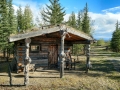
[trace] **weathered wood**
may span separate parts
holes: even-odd
[[[19,34],[15,36],[11,36],[9,39],[9,42],[12,42],[20,40],[27,38],[35,37],[40,36],[45,36],[45,37],[49,36],[51,39],[53,37],[53,34],[55,38],[60,38],[60,36],[59,31],[62,30],[66,30],[67,28],[67,32],[71,34],[73,36],[69,37],[67,34],[68,37],[65,39],[74,40],[75,40],[77,36],[77,40],[82,40],[80,39],[87,40],[93,40],[93,38],[88,35],[84,33],[79,31],[80,30],[76,30],[70,27],[66,26],[65,27],[64,26],[61,30],[60,27],[54,27],[43,30],[34,31],[22,34]],[[51,33],[52,35],[50,35]]]
[[[29,38],[43,35],[50,33],[52,33],[60,30],[59,27],[53,27],[55,28],[50,28],[43,30],[33,31],[28,33],[20,34],[15,36],[11,36],[9,39],[9,42],[12,42],[20,40],[27,38]]]
[[[92,42],[89,40],[85,40],[83,41],[75,41],[69,42],[72,44],[90,44]],[[68,41],[67,43],[69,43]]]
[[[89,44],[87,45],[86,54],[87,58],[86,63],[86,73],[88,73],[90,66],[90,45]]]
[[[9,81],[11,87],[12,85],[12,79],[11,70],[11,66],[9,61],[8,64],[8,69]]]
[[[29,44],[31,43],[31,39],[30,38],[26,38],[25,40],[26,48],[25,56],[24,65],[24,75],[25,73],[24,80],[24,85],[28,85],[29,83],[29,65],[31,62],[31,58],[29,56]]]
[[[60,78],[63,78],[64,74],[64,62],[65,58],[64,47],[64,40],[67,32],[63,30],[61,30],[61,47],[60,60]]]

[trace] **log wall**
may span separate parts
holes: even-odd
[[[58,55],[58,57],[56,63],[57,61],[59,66],[59,60],[60,48],[60,46],[61,48],[60,43],[57,38],[45,38],[41,37],[43,38],[39,37],[33,37],[35,38],[31,38],[31,41],[30,48],[31,49],[31,45],[39,45],[39,51],[35,52],[33,52],[30,50],[30,51],[29,55],[32,60],[31,64],[35,64],[37,66],[42,66],[40,67],[44,66],[48,66],[49,64],[49,47],[52,45],[57,45],[58,49],[58,51],[56,55]],[[18,56],[17,62],[20,63],[24,64],[25,52],[25,45],[22,40],[20,41],[18,41],[17,50],[17,58]],[[73,47],[72,46],[71,44],[65,44],[65,52],[69,47]]]

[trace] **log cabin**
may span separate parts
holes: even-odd
[[[93,43],[93,38],[90,36],[80,31],[65,25],[60,25],[58,26],[54,26],[50,27],[48,26],[40,28],[37,30],[32,29],[25,33],[12,36],[9,37],[9,42],[14,42],[14,51],[15,49],[14,57],[16,58],[17,62],[17,63],[21,63],[26,66],[29,64],[34,64],[36,68],[37,67],[45,67],[52,68],[50,67],[60,68],[60,77],[64,76],[63,75],[64,69],[64,60],[65,56],[64,55],[64,51],[68,49],[66,48],[72,48],[73,44],[87,44],[88,46],[87,52],[88,50],[87,59],[87,65],[89,62],[89,57],[90,45],[92,41]]]

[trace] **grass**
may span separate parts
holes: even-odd
[[[59,78],[59,72],[57,71],[53,72],[55,71],[40,72],[40,71],[32,73],[30,71],[30,76],[33,76],[33,78],[30,78],[30,85],[26,87],[27,86],[22,86],[24,81],[23,74],[23,73],[18,74],[12,73],[13,79],[13,85],[17,85],[15,86],[4,86],[5,84],[9,85],[9,78],[5,72],[4,74],[2,70],[3,75],[0,74],[0,85],[3,84],[3,86],[0,86],[0,90],[120,90],[120,72],[116,70],[114,65],[109,58],[114,57],[112,56],[93,56],[89,59],[91,59],[92,67],[89,72],[89,73],[86,74],[85,71],[85,60],[81,59],[79,61],[76,65],[76,70],[74,71],[75,70],[66,71],[65,69],[65,74],[63,79]],[[102,49],[100,49],[99,52],[102,52],[102,50],[104,54],[110,52],[105,51]],[[7,62],[6,65],[3,65],[2,68],[6,68]],[[97,48],[96,47],[96,52],[98,52]],[[114,62],[117,63],[119,62]],[[37,77],[34,77],[35,76]],[[18,85],[19,84],[21,85]]]

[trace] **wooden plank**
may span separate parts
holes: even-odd
[[[24,65],[24,85],[28,85],[29,83],[29,65],[31,62],[31,60],[29,56],[29,44],[31,43],[31,39],[30,38],[26,38],[25,40],[26,48],[25,56]]]
[[[89,44],[93,41],[87,40],[85,42],[85,40],[81,41],[73,41],[69,43],[74,44]]]
[[[55,27],[47,29],[43,30],[40,30],[27,33],[21,34],[17,34],[19,35],[9,37],[9,42],[12,42],[20,40],[27,38],[38,36],[50,33],[56,32],[60,30],[59,27]]]
[[[57,27],[52,27],[54,28],[47,28],[49,29],[35,31],[22,34],[19,34],[15,36],[11,36],[9,39],[9,42],[12,42],[20,40],[27,38],[41,36],[45,36],[43,35],[50,37],[50,36],[53,37],[54,36],[55,37],[61,38],[60,37],[60,35],[58,35],[60,30],[61,30],[61,28]],[[83,40],[81,39],[88,40],[93,40],[93,38],[87,34],[84,33],[80,31],[70,27],[66,26],[62,29],[64,30],[68,29],[67,30],[67,32],[70,34],[72,34],[70,35],[74,37],[70,37],[70,39],[68,37],[66,38],[70,40],[74,40],[75,38],[75,41],[77,37],[77,40]],[[54,35],[52,36],[50,35]]]
[[[39,59],[37,60],[32,60],[31,64],[48,64],[48,59]]]

